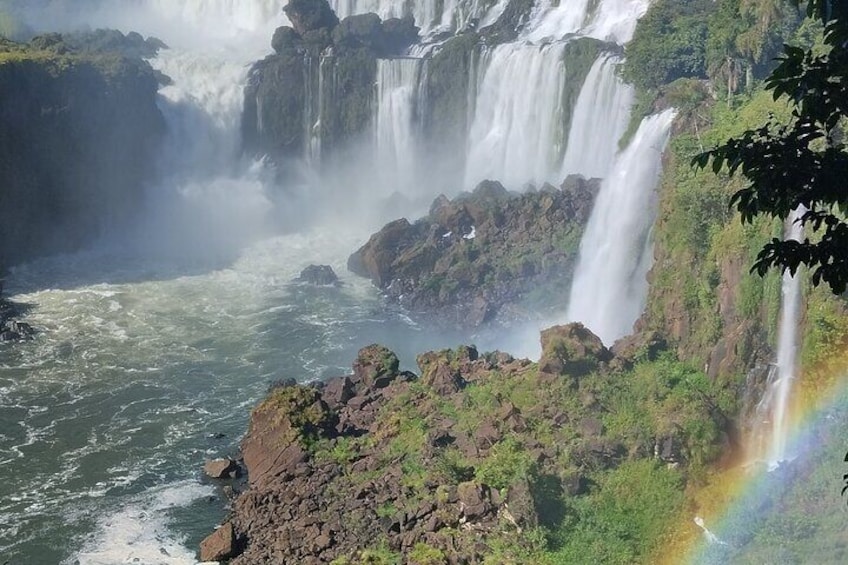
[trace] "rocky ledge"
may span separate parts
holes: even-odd
[[[493,320],[506,323],[529,318],[541,312],[560,309],[569,295],[567,288],[577,259],[580,239],[600,183],[574,175],[568,177],[559,188],[547,184],[520,194],[509,192],[498,182],[484,181],[474,191],[451,200],[441,196],[433,202],[428,216],[413,223],[403,218],[389,223],[349,258],[348,267],[354,273],[370,278],[391,300],[414,312],[431,314],[437,322],[474,327]]]
[[[481,355],[473,346],[419,355],[420,375],[401,371],[396,354],[377,344],[361,349],[350,374],[311,386],[281,382],[253,412],[241,452],[249,479],[246,490],[235,497],[228,520],[201,544],[201,560],[229,560],[233,564],[406,563],[431,564],[527,561],[539,548],[539,528],[563,523],[565,500],[586,495],[603,474],[631,460],[646,459],[647,470],[686,466],[691,458],[715,447],[722,437],[708,392],[670,413],[640,405],[641,429],[615,424],[630,414],[621,403],[640,402],[627,372],[636,357],[646,360],[663,346],[653,335],[638,336],[609,349],[581,324],[546,329],[542,334],[543,356],[538,364],[497,352]],[[651,395],[663,395],[663,384],[651,384]],[[688,421],[700,422],[694,432]]]

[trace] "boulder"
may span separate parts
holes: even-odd
[[[598,337],[580,323],[570,323],[570,324],[551,327],[541,333],[542,354],[539,363],[539,374],[556,375],[569,375],[573,377],[580,377],[596,370],[612,356]]]
[[[401,18],[391,18],[387,19],[382,22],[383,37],[384,44],[383,46],[385,55],[399,55],[406,51],[410,46],[418,41],[420,29],[416,25],[412,16],[408,15]]]
[[[216,530],[202,541],[200,545],[200,561],[221,561],[229,559],[237,555],[237,549],[235,532],[232,524],[227,522]]]
[[[301,39],[301,37],[293,28],[286,26],[281,26],[276,29],[272,38],[272,47],[277,54],[281,53],[287,49],[291,49],[297,46]]]
[[[452,366],[451,360],[448,356],[449,350],[441,352],[429,352],[422,354],[417,357],[417,361],[418,365],[421,370],[421,382],[431,388],[440,395],[445,396],[455,393],[462,389],[466,385],[465,381],[460,374],[458,367]]]
[[[12,321],[9,325],[9,330],[20,335],[21,337],[25,338],[29,338],[33,336],[35,332],[31,325],[27,323],[16,321]]]
[[[238,464],[234,460],[227,458],[223,458],[221,459],[209,460],[204,465],[204,472],[208,477],[216,479],[237,478],[239,470]]]
[[[277,478],[293,475],[301,464],[308,460],[309,456],[306,445],[310,439],[333,429],[336,422],[326,403],[321,398],[321,393],[313,387],[299,386],[275,387],[269,395],[254,411],[251,418],[249,431],[242,444],[242,456],[251,484],[264,484]]]
[[[331,30],[337,26],[339,22],[338,18],[326,0],[290,0],[283,10],[290,20],[295,31],[302,36],[306,33],[321,29],[327,29]]]
[[[330,408],[334,409],[348,402],[355,394],[353,383],[349,377],[346,376],[332,379],[326,383],[323,392],[323,398]]]
[[[400,250],[413,245],[419,233],[404,217],[386,225],[378,233],[374,234],[364,246],[350,256],[347,264],[349,270],[358,275],[370,278],[379,288],[389,284],[392,279],[392,269],[394,261]]]
[[[531,486],[526,479],[521,479],[511,486],[507,493],[506,502],[508,511],[515,523],[520,528],[534,528],[538,526],[539,520],[539,516],[536,507],[536,503],[533,496]]]
[[[381,54],[383,46],[383,30],[379,16],[373,13],[366,13],[345,17],[333,30],[332,34],[333,44],[337,47],[344,49],[354,49],[363,47]]]
[[[357,381],[362,383],[368,388],[374,389],[385,388],[399,376],[399,361],[396,355],[386,347],[376,344],[361,348],[353,365],[354,375]]]
[[[302,270],[296,281],[312,284],[318,286],[330,286],[337,285],[339,281],[338,277],[331,267],[327,265],[316,265],[312,264]]]
[[[474,520],[482,517],[492,509],[489,498],[488,489],[489,488],[472,481],[461,483],[457,486],[457,493],[462,510],[462,514],[469,520]]]

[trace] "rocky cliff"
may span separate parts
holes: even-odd
[[[160,78],[140,56],[153,54],[161,45],[154,40],[147,41],[136,34],[103,31],[79,36],[65,37],[53,34],[34,38],[28,45],[0,42],[0,269],[38,255],[74,249],[101,233],[105,227],[122,223],[139,204],[145,183],[154,178],[157,150],[164,133],[164,120],[155,103]]]
[[[441,323],[473,327],[492,321],[508,322],[531,318],[542,312],[552,313],[564,307],[583,229],[589,217],[599,181],[571,175],[559,188],[548,185],[521,194],[508,192],[499,182],[484,181],[471,193],[449,200],[443,196],[434,200],[429,215],[413,223],[403,218],[388,224],[349,258],[348,267],[353,273],[368,277],[392,300],[414,312],[424,314]]]
[[[382,20],[374,13],[352,15],[340,21],[325,0],[292,0],[284,8],[293,26],[277,28],[270,43],[275,52],[253,66],[246,89],[242,125],[245,151],[252,156],[270,158],[284,177],[296,170],[294,162],[305,161],[315,170],[331,167],[349,158],[355,161],[363,156],[356,151],[367,151],[373,137],[379,64],[381,60],[403,58],[412,53],[419,64],[414,82],[404,85],[416,91],[412,112],[421,153],[427,155],[428,178],[462,181],[468,132],[473,111],[474,81],[479,79],[481,54],[516,38],[534,5],[526,0],[511,0],[495,22],[478,30],[475,21],[460,30],[422,38],[412,16]],[[569,42],[562,55],[566,70],[562,95],[563,110],[559,127],[567,133],[573,107],[595,57],[601,52],[621,50],[613,44],[589,38],[579,38]]]
[[[419,355],[420,375],[400,371],[397,356],[377,344],[360,350],[351,375],[308,386],[282,383],[253,411],[249,430],[241,445],[250,486],[234,500],[229,520],[202,544],[201,559],[233,558],[232,563],[451,563],[542,563],[550,556],[543,531],[569,531],[594,519],[591,510],[578,510],[581,504],[598,504],[596,485],[615,479],[641,497],[648,493],[630,481],[648,479],[651,489],[673,507],[681,497],[683,470],[696,467],[716,456],[725,441],[723,420],[709,388],[692,371],[657,357],[662,346],[649,335],[607,351],[599,339],[579,324],[547,329],[542,335],[543,356],[538,364],[499,353],[480,355],[472,346]],[[645,510],[642,502],[625,496],[617,503],[638,522]],[[582,551],[552,537],[551,547]],[[686,392],[693,385],[704,393],[699,399]],[[643,363],[641,371],[630,369],[638,358]]]
[[[245,101],[242,125],[245,151],[255,155],[266,156],[280,165],[294,159],[329,159],[349,141],[365,132],[371,119],[373,93],[378,58],[397,56],[418,39],[418,29],[411,18],[382,20],[374,14],[353,15],[340,21],[325,0],[291,0],[284,9],[294,27],[278,27],[272,39],[274,53],[253,66],[245,93]]]

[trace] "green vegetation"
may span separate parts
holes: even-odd
[[[809,2],[808,14],[824,26],[822,49],[787,46],[780,64],[767,79],[766,88],[777,99],[788,99],[792,104],[792,115],[788,120],[772,116],[762,125],[750,129],[716,147],[697,156],[693,161],[702,169],[711,163],[715,172],[727,170],[731,176],[739,173],[747,182],[733,194],[731,200],[744,222],[752,223],[761,216],[785,221],[798,209],[803,210],[799,222],[806,227],[806,238],[802,241],[775,239],[763,246],[753,267],[762,276],[774,267],[795,273],[801,263],[812,269],[811,284],[827,283],[835,294],[843,294],[848,285],[848,223],[845,219],[848,201],[844,186],[848,160],[848,152],[842,140],[844,119],[848,114],[848,89],[843,80],[848,70],[848,12],[841,2],[834,8],[829,3]]]
[[[589,494],[569,501],[567,517],[556,531],[551,534],[552,548],[548,557],[548,563],[559,565],[585,563],[626,564],[643,562],[661,539],[661,535],[668,526],[669,517],[676,515],[684,503],[683,476],[679,470],[669,469],[653,460],[644,459],[626,462],[616,469],[599,476],[594,489]]]
[[[682,77],[706,78],[706,59],[707,21],[709,13],[714,9],[714,2],[710,0],[659,0],[653,3],[637,27],[633,38],[626,48],[626,62],[623,70],[625,79],[643,90],[653,90]]]
[[[484,538],[489,551],[486,563],[530,563],[551,564],[584,562],[631,563],[646,559],[683,503],[686,482],[697,477],[722,452],[721,433],[727,414],[734,413],[733,395],[667,352],[651,360],[645,351],[634,369],[586,374],[576,383],[567,377],[542,382],[534,364],[506,372],[462,373],[471,380],[461,395],[462,402],[435,393],[430,387],[417,380],[382,408],[372,433],[323,451],[342,463],[352,450],[382,448],[384,469],[400,466],[407,498],[383,504],[376,513],[391,518],[425,500],[446,501],[450,486],[470,481],[496,488],[503,496],[527,484],[536,495],[535,509],[543,527],[518,530],[508,523]],[[450,432],[460,437],[491,437],[491,446],[475,457],[460,447],[460,441],[434,449],[429,438],[447,420],[454,422]],[[469,362],[466,348],[422,357],[424,373],[448,366],[461,370]],[[420,544],[406,557],[410,563],[443,563],[442,551]],[[588,485],[567,493],[565,483]],[[356,484],[363,482],[354,475],[347,475]],[[466,537],[461,531],[454,534],[460,541]],[[539,463],[539,451],[548,455]],[[586,424],[599,417],[598,424]]]

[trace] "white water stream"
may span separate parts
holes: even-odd
[[[650,232],[655,215],[656,201],[655,190],[661,169],[661,157],[669,137],[674,111],[668,110],[663,113],[645,118],[627,149],[619,156],[610,175],[604,180],[580,246],[580,255],[571,292],[566,319],[582,322],[608,345],[627,334],[642,311],[647,294],[647,275],[651,262]]]
[[[560,174],[563,179],[570,173],[581,174],[587,178],[604,178],[609,172],[618,151],[618,143],[625,131],[634,97],[634,89],[623,83],[616,73],[619,60],[615,57],[601,56],[595,61],[588,75],[573,110],[573,119],[569,133],[567,147]]]

